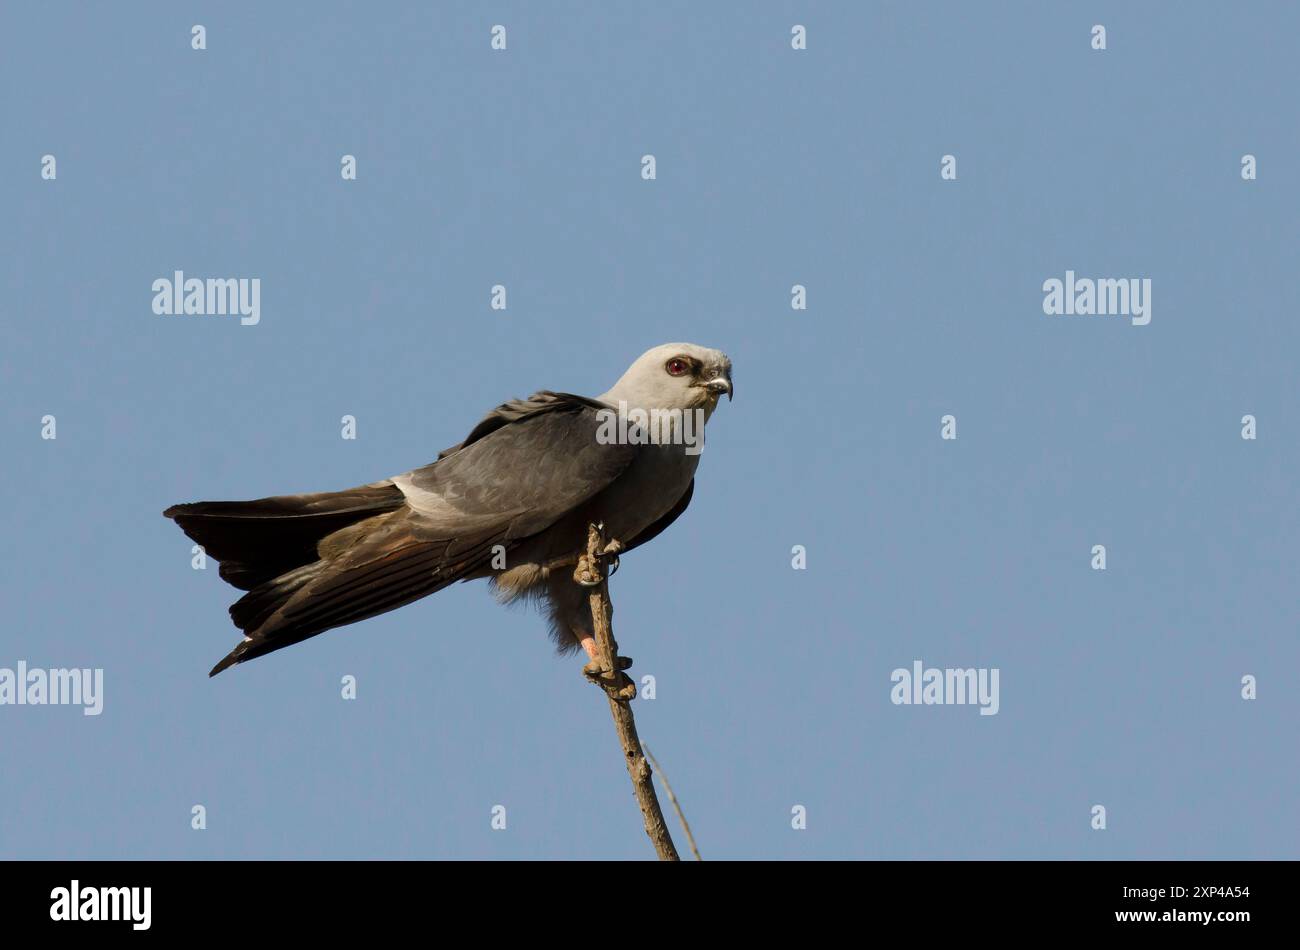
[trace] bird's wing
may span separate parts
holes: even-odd
[[[406,498],[406,506],[344,529],[320,542],[321,560],[274,579],[253,590],[231,608],[232,617],[247,637],[213,670],[214,674],[234,663],[269,653],[327,630],[400,607],[489,566],[497,544],[509,549],[520,541],[542,531],[601,492],[627,468],[639,449],[635,444],[603,444],[597,439],[599,402],[551,393],[552,398],[514,417],[482,422],[464,443],[432,464],[390,479]]]
[[[480,421],[463,441],[442,451],[438,457],[439,461],[506,425],[533,416],[553,411],[565,411],[581,405],[589,406],[594,410],[608,408],[605,404],[593,399],[572,394],[543,390],[533,394],[526,399],[512,400],[500,405],[491,411]]]
[[[417,515],[421,533],[441,537],[450,529],[475,533],[488,529],[512,542],[538,533],[603,490],[629,466],[639,450],[636,444],[604,444],[597,438],[600,422],[597,412],[608,407],[587,398],[546,392],[516,403],[506,404],[484,419],[459,446],[444,453],[436,462],[392,479]]]

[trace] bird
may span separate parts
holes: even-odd
[[[605,553],[616,557],[652,540],[684,513],[692,498],[705,427],[723,396],[734,397],[731,359],[718,350],[686,342],[653,347],[636,359],[609,390],[594,398],[548,390],[505,402],[486,414],[461,442],[442,451],[434,462],[399,475],[341,491],[281,495],[248,501],[208,501],[173,505],[162,512],[220,565],[219,577],[244,593],[228,610],[243,639],[211,669],[209,676],[336,628],[391,611],[462,581],[485,579],[500,602],[534,602],[548,615],[550,635],[561,655],[583,650],[590,660],[587,672],[599,667],[587,591],[574,580],[574,567],[586,552],[589,525],[599,524],[610,541]]]

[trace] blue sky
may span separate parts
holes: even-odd
[[[481,584],[467,585],[207,679],[206,670],[237,641],[217,569],[191,570],[189,540],[159,514],[169,503],[345,488],[425,464],[501,400],[542,388],[599,394],[647,347],[676,339],[722,348],[734,359],[737,396],[713,417],[692,508],[668,533],[626,558],[613,586],[618,640],[658,692],[635,706],[640,728],[684,804],[706,858],[1253,858],[1297,856],[1296,690],[1297,246],[1296,8],[1285,4],[617,4],[6,4],[0,15],[0,271],[4,285],[1,665],[104,668],[104,711],[1,705],[0,855],[22,858],[644,858],[650,856],[604,700],[550,645],[536,614],[497,607]],[[180,268],[191,276],[260,278],[262,321],[154,315],[151,282]],[[1065,275],[1152,279],[1152,321],[1044,315],[1042,282]],[[892,705],[890,672],[913,664],[1000,670],[1000,708]],[[489,309],[492,285],[508,287],[508,310]],[[807,26],[808,49],[790,49],[791,25]],[[341,180],[342,155],[357,156],[358,180]],[[1257,156],[1258,180],[1241,180],[1242,155]],[[942,155],[957,157],[957,180],[940,180]],[[339,438],[342,415],[357,417],[357,440]],[[1091,570],[1092,545],[1107,546],[1107,570]],[[1092,25],[1107,26],[1107,50],[1090,48]],[[807,310],[790,309],[792,285],[807,287]],[[190,49],[193,24],[207,27],[207,50]],[[1257,417],[1258,439],[1240,438],[1242,415]],[[500,23],[509,48],[491,51],[489,28]],[[357,677],[357,699],[340,699],[342,676]],[[957,440],[939,438],[945,414],[957,418]],[[191,830],[193,805],[207,808],[207,830]],[[41,180],[43,155],[57,157],[57,179]],[[642,155],[656,156],[657,179],[641,179]],[[44,415],[57,417],[57,440],[40,438]],[[1246,674],[1258,677],[1258,699],[1240,697]],[[792,806],[807,808],[807,829],[791,829]]]

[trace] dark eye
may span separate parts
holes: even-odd
[[[689,365],[684,359],[678,358],[673,358],[668,361],[666,365],[666,370],[670,376],[683,376],[689,369]]]

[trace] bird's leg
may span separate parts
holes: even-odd
[[[574,575],[574,581],[582,587],[597,587],[602,581],[593,569],[590,560],[586,554],[581,554],[578,559]]]
[[[636,690],[635,685],[623,672],[633,666],[633,659],[619,656],[616,661],[616,676],[606,677],[599,653],[599,649],[594,637],[581,629],[573,632],[589,658],[589,662],[582,668],[583,675],[591,682],[605,689],[617,698],[634,698]]]
[[[588,655],[589,661],[583,668],[584,676],[604,690],[612,701],[629,701],[636,697],[636,685],[624,672],[634,662],[629,658],[615,655],[608,671],[594,633],[576,625],[571,627],[574,637]],[[603,525],[591,527],[588,551],[579,556],[573,578],[582,587],[599,587],[618,566],[618,554],[625,548],[616,538],[597,551],[595,539],[603,529]],[[600,609],[597,605],[603,601],[606,612],[613,611],[602,591],[590,596],[593,615]],[[610,632],[609,638],[612,651],[617,655],[617,645]]]
[[[599,560],[603,561],[606,569],[603,577],[607,578],[615,573],[620,565],[619,555],[624,548],[623,543],[615,539],[608,542],[598,556]],[[601,582],[597,571],[592,569],[590,558],[585,553],[579,556],[574,577],[575,582],[584,587],[595,587]]]

